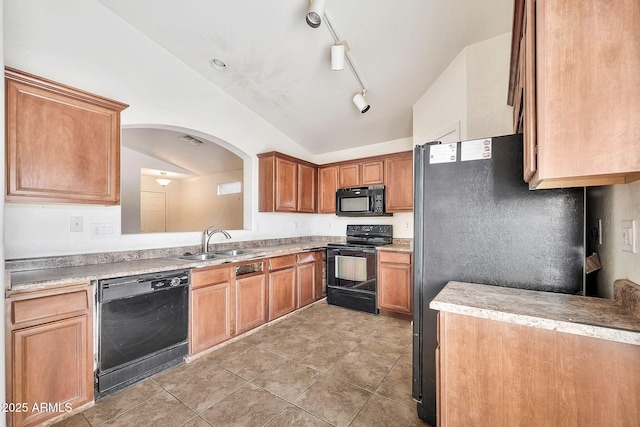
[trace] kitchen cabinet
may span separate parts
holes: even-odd
[[[263,324],[269,320],[268,315],[267,282],[265,274],[262,269],[263,261],[251,263],[246,265],[259,265],[259,268],[252,272],[241,273],[242,266],[236,267],[235,293],[236,315],[236,329],[235,334],[239,335]]]
[[[411,212],[413,208],[413,156],[411,151],[402,153],[400,156],[389,158],[385,160],[386,209],[386,213],[401,212]]]
[[[233,269],[227,266],[215,267],[193,269],[191,273],[190,329],[189,340],[189,353],[192,355],[212,347],[232,337],[234,330],[234,289],[232,285]]]
[[[20,410],[7,412],[9,426],[26,426],[39,424],[65,413],[68,408],[76,410],[92,402],[94,397],[93,378],[93,291],[89,283],[79,283],[67,287],[43,291],[37,291],[14,295],[5,301],[7,317],[6,332],[7,402],[19,405]],[[32,411],[42,403],[59,405],[55,411]]]
[[[379,185],[384,183],[384,160],[375,160],[371,161],[345,164],[339,166],[339,179],[338,188],[346,188],[373,185]]]
[[[439,418],[441,426],[514,426],[518,425],[573,426],[637,426],[640,403],[637,393],[640,382],[640,346],[618,342],[441,311],[439,315],[439,351],[438,364]]]
[[[348,164],[344,165],[339,165],[339,173],[338,188],[343,188],[356,187],[360,186],[360,164]]]
[[[305,306],[313,302],[317,299],[318,291],[317,287],[321,286],[318,268],[318,264],[321,260],[322,256],[320,251],[310,251],[301,253],[296,255],[297,259],[297,268],[296,272],[297,288],[297,300],[296,309]]]
[[[600,0],[589,1],[589,8],[579,1],[569,3],[541,0],[516,0],[511,56],[511,66],[508,103],[514,106],[514,130],[523,132],[525,148],[524,163],[524,178],[532,189],[602,185],[631,182],[640,179],[640,147],[637,142],[640,131],[640,61],[640,34],[636,17],[640,14],[640,3],[636,0],[623,0],[616,2]]]
[[[318,191],[319,195],[318,199],[319,209],[319,213],[335,214],[336,210],[335,200],[336,192],[338,188],[338,182],[339,166],[330,166],[328,167],[320,167],[318,174]]]
[[[311,213],[316,212],[317,172],[317,166],[299,159],[276,152],[258,154],[259,162],[259,212],[306,212]]]
[[[295,310],[297,303],[296,261],[296,256],[292,254],[279,257],[271,258],[267,261],[269,266],[268,280],[269,296],[269,321],[276,319]]]
[[[62,203],[116,205],[120,203],[120,113],[127,105],[13,69],[5,67],[6,112],[6,173],[7,181],[5,198],[7,202]]]
[[[412,265],[412,254],[403,252],[387,251],[380,249],[378,252],[378,305],[380,310],[384,310],[402,314],[411,315],[413,306],[412,302],[413,290]]]

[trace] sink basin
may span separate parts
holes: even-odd
[[[245,254],[255,252],[255,250],[245,249],[230,249],[228,250],[222,250],[214,251],[214,255],[215,254],[219,256],[233,256]]]
[[[222,256],[212,252],[208,252],[210,253],[202,253],[192,254],[180,256],[178,257],[179,259],[195,261],[201,261],[220,257]]]

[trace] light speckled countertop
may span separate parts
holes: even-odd
[[[640,345],[640,317],[614,300],[608,299],[526,290],[452,281],[448,283],[429,305],[431,309],[499,321],[614,341],[631,344]]]
[[[376,248],[379,250],[399,252],[407,252],[411,253],[413,252],[413,248],[412,244],[408,243],[394,243],[394,244],[379,246]]]
[[[326,247],[326,242],[310,241],[251,248],[252,252],[242,255],[216,258],[204,261],[190,261],[180,259],[176,256],[105,263],[53,268],[46,268],[33,270],[15,271],[11,273],[11,287],[5,290],[6,296],[19,292],[66,285],[79,282],[124,276],[187,268],[195,268],[276,256],[308,250]]]

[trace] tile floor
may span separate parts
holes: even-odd
[[[411,396],[411,328],[409,322],[381,316],[376,316],[332,306],[321,301],[308,308],[195,360],[172,368],[100,401],[93,407],[61,422],[57,426],[174,426],[195,427],[218,426],[385,426],[426,426],[417,416]]]

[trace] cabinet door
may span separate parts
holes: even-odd
[[[207,349],[232,337],[231,286],[230,282],[226,282],[193,290],[191,296],[191,326],[189,346],[191,355]]]
[[[295,267],[290,267],[282,270],[270,272],[269,275],[269,319],[270,321],[295,310],[296,306],[296,271]]]
[[[378,301],[380,309],[388,310],[400,313],[412,314],[412,296],[413,292],[412,281],[412,255],[408,253],[385,251],[379,251],[378,256]]]
[[[335,201],[336,192],[338,188],[338,166],[319,168],[319,213],[324,213],[335,214],[336,210]]]
[[[384,160],[379,160],[381,161],[367,162],[362,164],[362,174],[361,185],[365,186],[368,185],[384,184]]]
[[[360,165],[356,163],[357,164],[339,165],[339,188],[343,188],[354,187],[360,186]]]
[[[120,112],[126,105],[15,70],[6,69],[6,75],[7,201],[30,202],[79,203],[113,205],[120,203]]]
[[[31,412],[34,404],[46,403],[61,404],[61,411],[65,410],[65,404],[70,404],[72,408],[76,408],[93,400],[93,346],[90,337],[90,317],[85,315],[18,330],[12,332],[12,354],[13,390],[12,403],[27,403],[28,412],[13,412],[13,426],[22,426],[40,422],[59,414],[54,412]]]
[[[308,165],[298,164],[298,194],[297,211],[311,213],[316,212],[316,179],[317,169]]]
[[[297,308],[307,305],[315,301],[316,289],[316,262],[312,261],[303,264],[299,264],[297,268],[297,281],[298,301]]]
[[[523,62],[521,66],[524,92],[523,95],[523,139],[524,143],[523,152],[523,163],[524,161],[523,177],[525,182],[529,182],[533,176],[537,169],[537,142],[536,128],[537,124],[536,107],[535,56],[535,0],[525,0],[525,8],[523,22],[523,40],[522,47],[524,51],[520,57]]]
[[[291,161],[276,157],[275,162],[276,174],[275,207],[275,211],[295,212],[297,209],[298,192],[297,187],[297,164]]]
[[[413,210],[413,158],[411,152],[406,156],[392,158],[385,160],[386,198],[386,212],[404,212]]]
[[[236,279],[236,336],[243,333],[267,322],[267,317],[266,282],[264,273],[255,276],[245,277]]]

